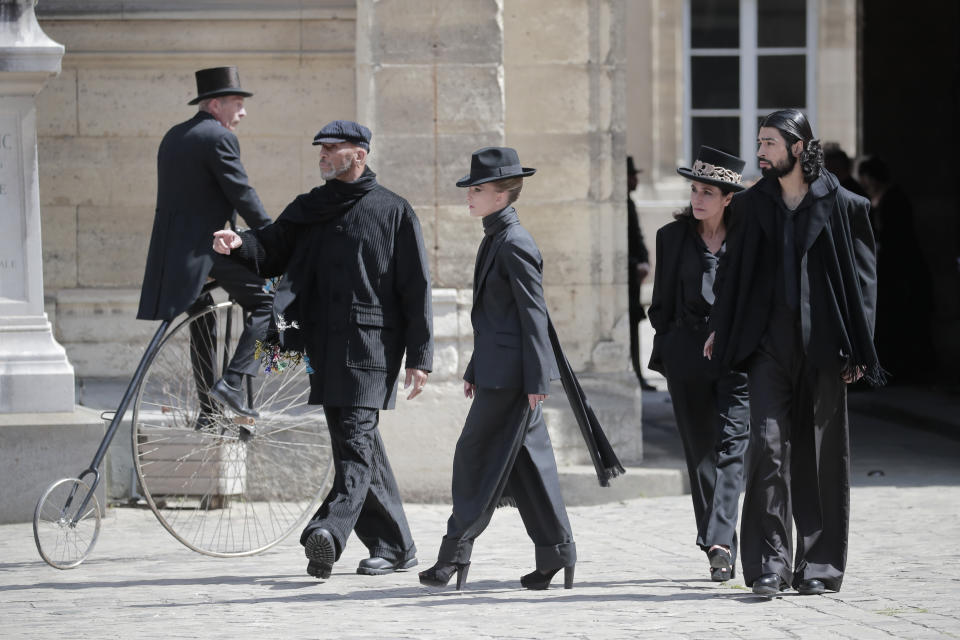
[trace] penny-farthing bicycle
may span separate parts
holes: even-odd
[[[102,510],[95,492],[102,478],[99,469],[114,436],[132,402],[132,453],[141,495],[163,526],[177,539],[193,551],[221,558],[256,554],[271,547],[302,526],[317,507],[331,481],[333,469],[329,438],[321,406],[308,404],[309,382],[305,362],[287,360],[247,380],[248,403],[260,413],[256,420],[236,414],[224,407],[200,403],[212,376],[197,375],[198,362],[206,362],[215,371],[224,372],[243,325],[243,310],[237,303],[227,299],[172,321],[162,321],[146,350],[89,467],[75,477],[59,479],[45,491],[36,506],[33,522],[35,543],[42,558],[56,569],[76,568],[91,553],[100,532]],[[203,292],[215,290],[216,283],[207,283]]]

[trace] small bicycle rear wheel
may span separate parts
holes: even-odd
[[[163,526],[184,545],[203,554],[222,557],[252,555],[273,546],[302,525],[314,511],[330,486],[333,466],[328,433],[321,406],[309,405],[309,379],[302,362],[278,372],[262,373],[251,379],[251,405],[261,416],[253,420],[233,413],[228,408],[201,402],[213,379],[198,373],[198,363],[207,362],[215,372],[223,372],[223,362],[231,356],[230,334],[239,335],[243,320],[240,306],[223,301],[185,319],[170,331],[151,358],[136,397],[133,412],[132,450],[142,495]]]
[[[59,569],[70,569],[80,565],[96,545],[101,525],[101,512],[97,498],[85,481],[75,478],[63,478],[50,485],[38,502],[34,512],[33,529],[36,546],[43,560],[52,567]]]

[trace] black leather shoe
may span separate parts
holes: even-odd
[[[214,385],[210,390],[209,395],[219,402],[226,405],[235,412],[246,417],[259,418],[259,412],[248,406],[245,391],[241,388],[234,388],[221,378]]]
[[[805,579],[797,587],[798,593],[802,595],[819,595],[825,593],[825,585],[821,580],[815,579]]]
[[[752,586],[752,590],[754,594],[771,597],[778,594],[782,589],[783,586],[779,575],[774,573],[769,573],[763,575],[755,581]]]
[[[322,564],[311,560],[308,562],[307,573],[309,575],[321,579],[327,579],[330,577],[332,570],[332,566]]]
[[[322,528],[313,531],[308,537],[304,544],[306,558],[310,560],[307,570],[308,574],[325,579],[331,575],[333,565],[335,561],[336,552],[335,542],[328,530]]]
[[[395,561],[391,561],[381,557],[371,557],[360,561],[359,565],[357,569],[357,574],[366,575],[383,575],[402,570],[409,569],[419,564],[416,558],[410,558],[406,560]]]

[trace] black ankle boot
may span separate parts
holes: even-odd
[[[428,569],[419,573],[419,577],[420,583],[426,586],[441,587],[446,586],[452,576],[456,573],[457,577],[456,589],[461,591],[466,581],[470,563],[448,563],[439,561]]]
[[[533,590],[544,590],[548,588],[553,577],[561,568],[558,568],[545,572],[537,570],[521,577],[521,583],[525,588]],[[563,567],[564,571],[564,589],[571,589],[573,585],[574,569],[574,565]]]

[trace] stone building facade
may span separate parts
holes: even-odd
[[[622,232],[625,204],[624,2],[603,0],[325,0],[262,3],[250,0],[177,2],[43,0],[37,10],[44,31],[67,48],[61,75],[52,81],[38,102],[40,175],[47,310],[79,377],[129,377],[155,326],[134,319],[155,204],[155,151],[169,126],[191,117],[195,68],[238,64],[244,87],[255,92],[238,132],[245,166],[269,213],[276,215],[291,198],[319,182],[312,136],[323,123],[336,118],[358,119],[374,131],[370,164],[384,184],[412,202],[423,226],[433,277],[437,359],[426,396],[383,415],[383,434],[405,493],[422,499],[447,496],[452,450],[468,407],[459,381],[473,344],[469,316],[473,259],[483,231],[467,214],[463,194],[453,183],[469,170],[469,153],[484,145],[516,146],[525,164],[539,168],[518,203],[523,222],[539,242],[545,259],[545,295],[568,355],[625,463],[641,461],[640,394],[629,366],[626,328],[626,241]],[[590,464],[557,384],[549,418],[561,465]]]
[[[746,159],[745,179],[760,177],[753,158],[757,118],[779,108],[803,106],[820,140],[838,142],[852,158],[860,153],[857,24],[857,0],[726,0],[722,2],[655,0],[626,3],[626,69],[627,81],[626,147],[644,173],[634,195],[648,247],[652,249],[656,229],[670,221],[673,212],[685,205],[689,183],[676,174],[677,166],[690,166],[698,142],[718,147]],[[694,135],[692,122],[702,113],[708,118],[740,120],[730,144],[725,144],[725,131],[718,128],[706,129],[720,135]],[[712,34],[723,29],[731,34],[725,43],[713,34],[709,47],[697,48],[698,27]],[[776,39],[791,39],[788,46],[764,46],[763,30],[776,30]],[[704,66],[715,78],[698,76],[697,62],[725,61],[731,66]],[[653,280],[648,278],[643,294],[648,301]],[[791,101],[769,103],[771,94]],[[800,67],[804,73],[791,75],[784,72]],[[782,62],[765,73],[764,64]],[[705,105],[695,104],[699,92]],[[772,9],[765,17],[764,6]]]
[[[48,313],[79,377],[128,377],[154,327],[134,319],[155,202],[155,153],[161,137],[172,124],[190,118],[196,68],[238,64],[244,86],[255,93],[238,133],[250,178],[271,215],[319,181],[312,136],[323,123],[336,118],[357,119],[374,130],[370,163],[383,183],[412,202],[422,223],[433,276],[437,361],[426,396],[383,415],[384,435],[405,492],[416,497],[441,498],[448,493],[451,452],[467,409],[458,381],[472,347],[469,312],[473,258],[483,232],[468,215],[454,181],[467,172],[471,150],[488,145],[512,145],[538,173],[527,182],[518,209],[544,253],[546,298],[568,354],[626,463],[642,462],[640,395],[629,365],[627,326],[624,156],[631,154],[644,171],[635,198],[650,251],[656,231],[685,200],[687,186],[674,169],[689,163],[699,117],[740,118],[740,146],[749,143],[749,120],[767,105],[751,99],[750,81],[762,86],[765,55],[800,56],[805,66],[805,104],[820,138],[839,141],[852,155],[858,151],[856,0],[799,0],[781,3],[804,20],[804,41],[772,51],[748,35],[764,19],[763,0],[727,0],[719,5],[735,8],[741,85],[736,107],[704,112],[691,102],[692,80],[703,58],[731,56],[731,50],[697,49],[695,33],[703,3],[693,0],[255,0],[42,0],[36,12],[47,35],[66,46],[62,74],[39,96],[38,121],[45,288]],[[588,464],[557,385],[549,422],[562,466]]]

